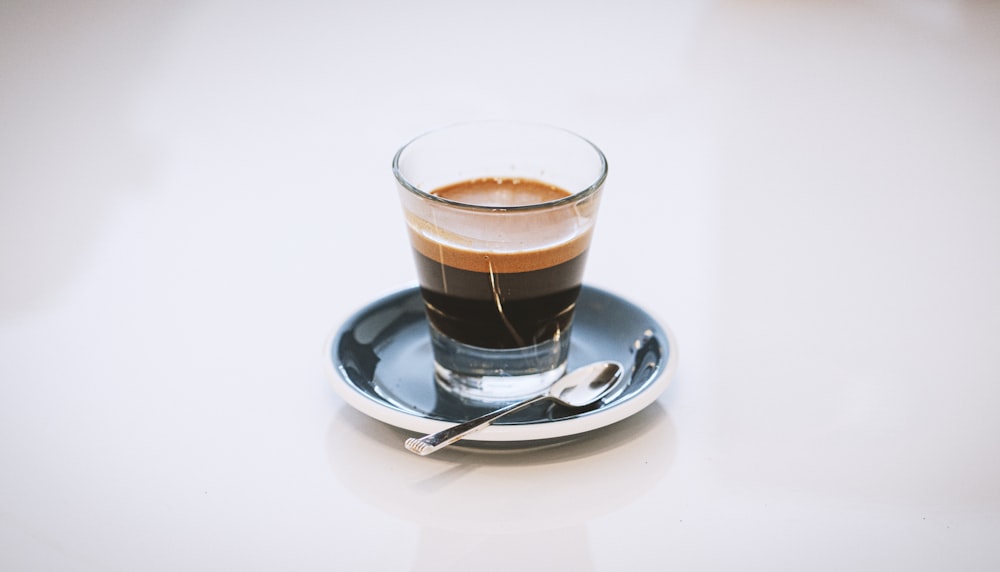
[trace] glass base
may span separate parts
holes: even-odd
[[[558,338],[523,348],[507,349],[491,349],[463,344],[445,336],[430,326],[437,382],[447,391],[465,400],[495,404],[513,402],[539,395],[565,373],[569,347],[569,331],[563,331]]]

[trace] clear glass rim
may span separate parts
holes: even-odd
[[[542,123],[498,120],[484,120],[455,123],[423,132],[405,143],[395,154],[392,161],[392,169],[397,182],[404,188],[421,198],[458,208],[478,211],[501,212],[543,210],[577,202],[597,192],[604,184],[608,171],[608,164],[605,155],[593,142],[570,130]],[[546,129],[566,134],[588,145],[596,154],[600,162],[600,171],[596,179],[583,189],[578,191],[573,191],[568,195],[555,200],[527,205],[507,206],[489,206],[466,203],[443,198],[421,189],[407,180],[400,171],[399,162],[403,153],[415,143],[430,135],[451,129],[481,125],[504,125]]]

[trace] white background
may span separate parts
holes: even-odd
[[[500,570],[519,569],[632,570],[997,570],[1000,557],[1000,3],[954,0],[786,1],[222,2],[13,2],[0,4],[0,563],[6,570]],[[396,147],[423,130],[480,117],[534,120],[563,126],[594,140],[609,157],[610,174],[586,279],[643,306],[676,332],[681,366],[666,394],[639,415],[564,448],[486,456],[456,450],[421,459],[401,449],[403,433],[362,416],[337,398],[323,374],[323,342],[347,315],[414,277],[389,166]]]

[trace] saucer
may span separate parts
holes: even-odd
[[[440,387],[435,381],[430,337],[419,288],[413,287],[394,292],[358,310],[331,337],[325,349],[325,369],[337,394],[361,413],[388,424],[417,433],[432,433],[483,414],[497,407],[464,401]],[[640,308],[621,297],[585,284],[578,299],[572,328],[568,371],[595,361],[616,360],[626,366],[625,376],[618,389],[602,401],[583,411],[543,402],[507,416],[469,437],[467,441],[492,442],[527,442],[568,437],[613,424],[635,414],[654,402],[670,383],[677,366],[676,342],[671,331]]]

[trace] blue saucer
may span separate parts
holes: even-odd
[[[330,339],[326,349],[326,369],[335,390],[350,405],[368,416],[400,428],[418,433],[430,433],[483,414],[489,410],[489,406],[461,400],[435,383],[429,332],[419,288],[401,290],[375,301],[351,316]],[[620,297],[594,287],[584,286],[578,299],[572,330],[568,370],[599,360],[616,360],[626,365],[626,378],[617,391],[592,408],[580,411],[542,403],[506,417],[471,437],[473,441],[530,441],[570,436],[606,426],[631,416],[653,402],[666,389],[676,369],[677,361],[676,343],[671,332],[643,310]]]

